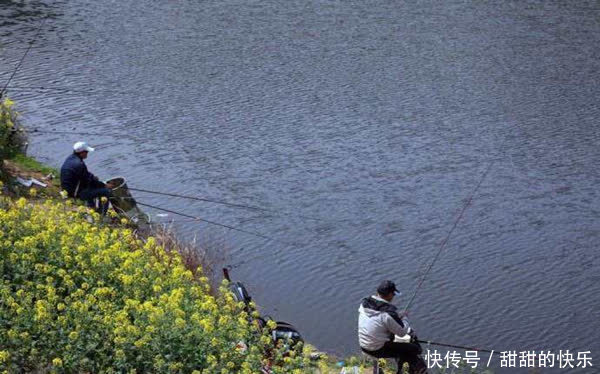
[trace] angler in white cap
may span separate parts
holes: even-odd
[[[88,157],[88,153],[95,150],[85,142],[80,141],[73,144],[73,153],[66,159],[61,168],[61,188],[67,192],[69,197],[78,198],[87,202],[88,206],[95,207],[94,202],[94,198],[110,197],[110,191],[104,183],[98,180],[98,178],[88,171],[86,166],[83,160]],[[108,207],[108,202],[104,203],[101,202],[98,208],[100,213],[105,214]]]

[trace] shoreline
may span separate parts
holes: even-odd
[[[59,171],[44,164],[24,153],[17,152],[10,158],[2,161],[2,178],[11,177],[32,177],[47,183],[47,187],[41,189],[34,187],[39,193],[19,187],[15,188],[16,194],[11,198],[16,199],[22,196],[37,199],[41,198],[60,203],[64,203],[60,191]],[[191,273],[194,279],[198,277],[197,270],[205,277],[208,276],[212,296],[217,297],[222,296],[222,290],[216,291],[219,281],[207,258],[198,258],[198,249],[180,239],[175,232],[163,226],[162,228],[153,227],[145,232],[140,231],[135,234],[137,238],[145,242],[156,238],[159,246],[163,246],[168,253],[175,254],[181,258],[185,268]],[[355,367],[368,370],[370,363],[366,361],[364,357],[351,356],[341,359],[327,353],[316,351],[314,347],[307,343],[308,353],[305,359],[313,360],[317,358],[319,368],[315,367],[305,372],[318,373],[331,373],[338,372],[348,365],[347,369],[351,370]],[[114,224],[115,229],[132,228],[131,224],[122,218]],[[24,127],[19,123],[19,127],[24,133]],[[382,368],[386,365],[383,361]]]
[[[66,200],[61,196],[59,170],[48,166],[32,157],[27,156],[25,152],[27,147],[22,144],[12,144],[17,146],[18,150],[5,159],[0,159],[0,177],[3,181],[1,188],[1,196],[12,201],[22,201],[24,197],[29,205],[39,205],[49,203],[77,207],[84,209],[80,202],[70,199]],[[200,248],[181,240],[173,230],[164,225],[152,226],[147,230],[138,230],[125,218],[121,217],[118,221],[113,220],[108,225],[108,230],[133,230],[136,240],[146,243],[156,241],[157,245],[172,255],[179,257],[183,265],[191,275],[193,279],[205,279],[210,285],[208,290],[213,297],[218,298],[225,296],[222,286],[219,290],[219,284],[223,284],[212,267],[208,255]],[[306,342],[307,352],[304,359],[314,360],[313,368],[306,372],[317,373],[336,372],[337,367],[330,357],[324,353],[317,351]],[[26,127],[22,125],[15,114],[13,133],[26,134]],[[43,188],[35,184],[25,186],[16,181],[18,177],[25,181],[33,179],[46,184]],[[85,210],[90,217],[95,217],[92,221],[100,223],[101,227],[106,227],[91,210]],[[20,136],[21,141],[27,138]],[[2,351],[2,344],[0,344],[0,351]],[[2,364],[0,359],[0,369]]]

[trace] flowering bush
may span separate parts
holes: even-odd
[[[24,140],[20,138],[20,134],[17,130],[17,121],[18,113],[13,109],[14,103],[11,99],[5,98],[4,100],[0,99],[0,167],[2,166],[1,161],[15,155],[22,148]]]
[[[309,373],[310,361],[295,350],[284,355],[281,347],[275,347],[269,334],[273,324],[261,330],[251,317],[256,311],[247,312],[222,285],[219,296],[209,294],[208,281],[199,268],[194,278],[191,271],[186,270],[177,254],[167,252],[151,237],[143,242],[128,229],[103,226],[99,215],[83,207],[71,206],[70,202],[48,201],[35,203],[22,199],[15,201],[0,197],[0,371],[12,372],[31,371],[107,373],[115,372],[258,373],[267,365],[273,373]]]

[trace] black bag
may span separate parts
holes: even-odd
[[[293,349],[298,342],[305,342],[297,329],[291,324],[281,321],[276,321],[276,327],[272,332],[272,338],[274,342],[282,341],[285,346],[289,349]],[[243,302],[245,305],[245,310],[250,313],[250,309],[249,305],[252,299],[244,285],[240,282],[231,282],[229,274],[228,269],[223,269],[224,278],[230,281],[229,288],[233,295],[236,302]],[[259,324],[261,328],[265,328],[267,321],[272,318],[266,316],[264,318],[259,316],[256,320]],[[248,318],[252,320],[252,316]]]
[[[233,295],[237,303],[238,302],[244,302],[246,306],[247,309],[249,305],[249,304],[252,300],[244,285],[240,282],[234,282],[230,283],[229,288]]]
[[[281,321],[276,321],[277,326],[272,332],[272,337],[275,342],[281,341],[291,349],[299,342],[304,342],[303,338],[297,329],[292,325],[288,323]]]

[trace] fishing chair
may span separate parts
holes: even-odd
[[[372,373],[375,374],[384,374],[382,369],[379,366],[379,359],[364,352],[362,352],[363,357],[365,361],[371,364],[372,364],[373,369]]]

